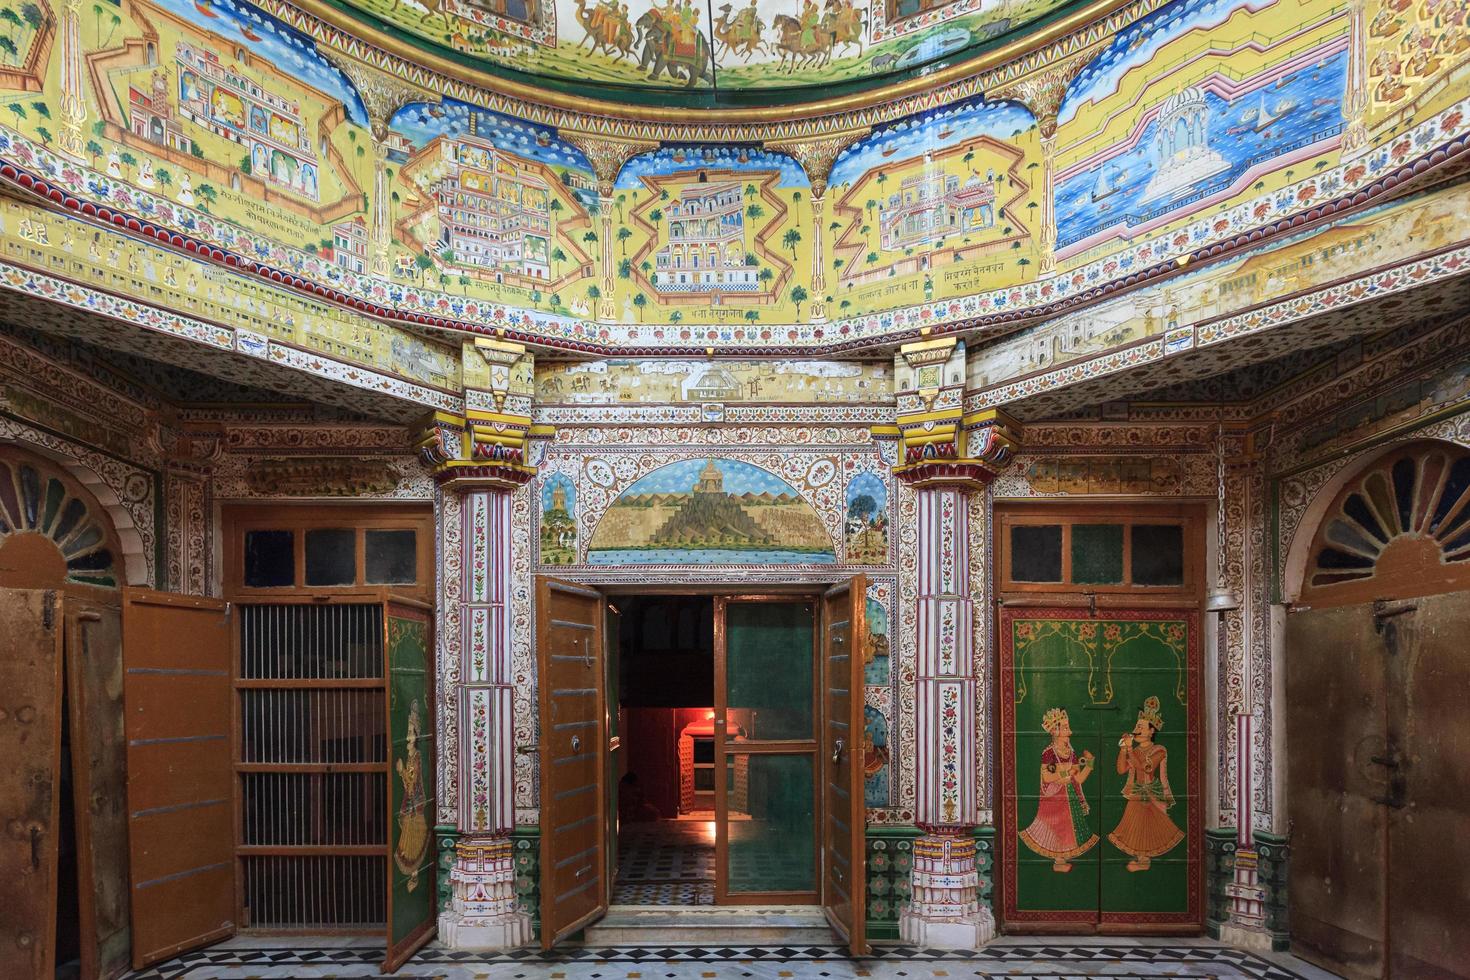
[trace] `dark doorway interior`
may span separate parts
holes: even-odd
[[[634,596],[621,598],[617,645],[617,704],[622,750],[616,754],[618,789],[618,868],[612,898],[614,904],[663,905],[714,904],[715,863],[713,707],[714,602],[710,596]]]

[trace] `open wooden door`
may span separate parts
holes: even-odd
[[[1379,803],[1389,792],[1389,770],[1381,762],[1392,757],[1387,738],[1388,701],[1383,642],[1377,631],[1371,603],[1291,613],[1286,623],[1286,737],[1289,785],[1289,814],[1293,829],[1289,891],[1293,952],[1348,978],[1376,978],[1384,975],[1386,938],[1387,808]]]
[[[61,744],[62,626],[58,595],[55,591],[0,589],[0,759],[0,844],[0,977],[28,980],[50,980],[54,971],[59,809],[58,778]]]
[[[864,665],[861,653],[866,636],[865,618],[867,581],[864,575],[858,575],[830,589],[823,598],[821,674],[822,738],[821,748],[823,808],[821,901],[827,918],[834,931],[846,942],[853,957],[867,954],[865,911],[865,812],[862,740],[864,729]]]
[[[76,816],[77,875],[80,969],[80,980],[114,977],[127,970],[130,959],[128,865],[128,814],[126,804],[126,748],[122,724],[125,715],[121,682],[123,665],[121,612],[114,594],[104,599],[68,596],[64,602],[66,680],[69,700],[74,808]]]
[[[133,966],[137,969],[235,934],[236,911],[232,760],[232,644],[225,601],[129,588],[123,591],[124,689]]]
[[[542,948],[547,949],[605,915],[609,901],[606,772],[606,684],[604,636],[605,600],[596,590],[542,576],[537,578],[536,596],[538,685],[540,706],[541,900],[540,924]]]
[[[386,703],[390,771],[387,822],[391,855],[388,865],[387,899],[387,936],[383,972],[394,972],[433,936],[436,924],[435,850],[433,828],[436,813],[434,691],[432,628],[432,607],[412,599],[389,599],[385,609],[387,698]]]

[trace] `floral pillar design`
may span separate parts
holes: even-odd
[[[439,931],[444,943],[459,949],[502,949],[524,945],[532,939],[530,915],[518,908],[510,835],[514,827],[513,671],[511,653],[512,529],[515,491],[533,478],[536,469],[524,463],[525,444],[530,432],[531,359],[519,345],[483,339],[465,346],[465,417],[435,414],[420,444],[425,458],[434,465],[443,494],[457,496],[458,507],[445,507],[447,527],[441,528],[441,566],[459,577],[451,599],[457,630],[442,630],[458,648],[445,650],[440,669],[456,682],[458,789],[455,814],[459,836],[449,877],[450,903],[440,914]]]
[[[987,506],[988,482],[1010,457],[1014,444],[1008,420],[995,410],[964,417],[965,347],[953,338],[905,345],[896,362],[901,459],[894,476],[915,488],[917,501],[916,766],[916,820],[923,834],[913,845],[912,900],[900,916],[899,933],[905,942],[935,947],[975,949],[995,938],[995,922],[989,907],[981,905],[974,830],[980,819],[978,728],[979,688],[974,626],[976,613],[971,587],[971,506]]]
[[[87,115],[82,60],[83,51],[80,36],[81,0],[65,0],[60,29],[61,90],[60,97],[60,115],[57,139],[57,147],[60,152],[78,163],[86,162],[83,131]]]

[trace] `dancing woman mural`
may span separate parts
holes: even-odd
[[[1051,737],[1051,744],[1042,752],[1040,774],[1040,796],[1035,820],[1018,835],[1023,843],[1036,853],[1053,860],[1053,870],[1062,873],[1072,870],[1070,859],[1086,852],[1099,840],[1086,824],[1090,808],[1083,792],[1083,784],[1095,767],[1092,752],[1084,750],[1079,757],[1071,745],[1071,731],[1067,711],[1055,706],[1043,716],[1043,728]]]
[[[1116,772],[1128,775],[1122,792],[1127,801],[1122,818],[1108,840],[1133,859],[1126,866],[1130,872],[1148,870],[1152,857],[1162,855],[1178,844],[1184,836],[1166,813],[1175,803],[1167,776],[1167,749],[1153,742],[1153,737],[1163,726],[1158,697],[1150,696],[1145,702],[1133,731],[1120,738]]]

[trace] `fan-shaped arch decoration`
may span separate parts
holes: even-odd
[[[1301,600],[1317,605],[1332,605],[1470,589],[1470,450],[1442,443],[1417,443],[1391,451],[1372,461],[1342,487],[1319,526],[1311,549]]]
[[[14,447],[0,446],[0,586],[41,588],[72,584],[117,588],[118,581],[119,544],[112,523],[96,499],[58,465]]]

